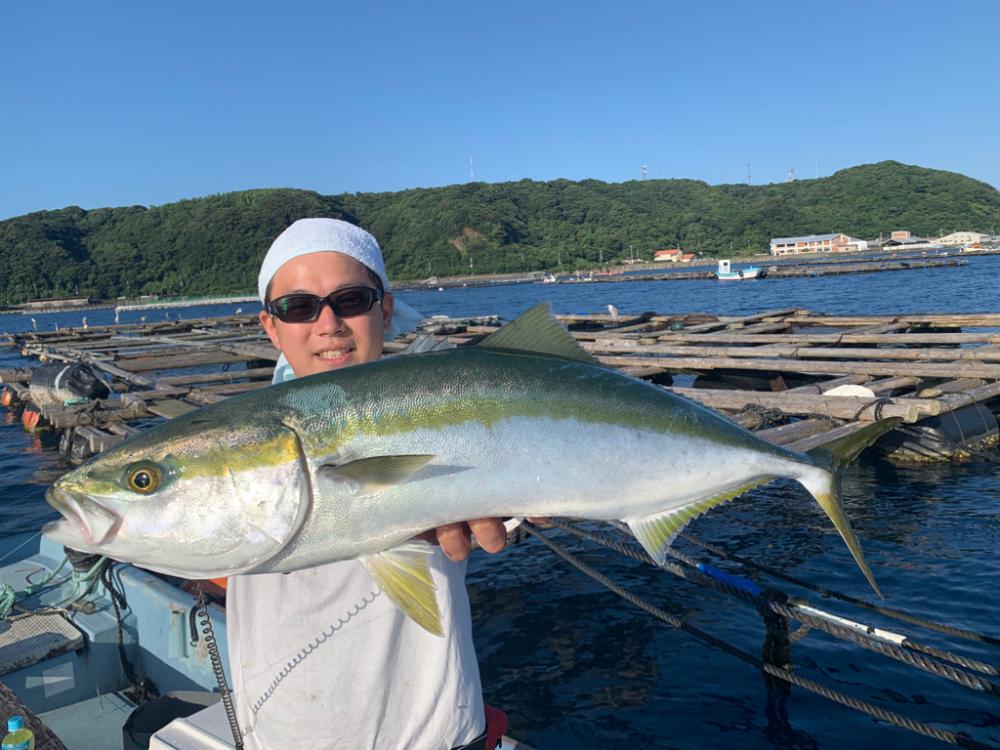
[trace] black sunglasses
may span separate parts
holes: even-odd
[[[348,318],[365,314],[377,303],[381,303],[383,299],[383,292],[375,288],[360,286],[337,290],[324,297],[302,293],[285,295],[267,303],[265,309],[284,323],[301,323],[312,322],[318,319],[324,304],[328,304],[338,318]]]

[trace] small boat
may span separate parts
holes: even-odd
[[[0,616],[0,644],[0,705],[8,715],[23,714],[38,738],[56,736],[68,750],[148,747],[152,750],[222,750],[235,746],[226,710],[220,695],[216,671],[228,663],[224,598],[220,588],[202,582],[209,604],[201,607],[192,582],[151,573],[134,566],[110,562],[110,569],[86,556],[68,557],[63,547],[36,533],[0,537]],[[531,750],[505,735],[503,748]],[[58,742],[39,740],[39,746],[59,747]],[[210,630],[205,623],[205,610],[210,611]]]
[[[557,282],[557,277],[551,273],[546,272],[542,279],[542,283],[548,284],[552,284]]]
[[[718,280],[732,280],[755,279],[762,275],[762,268],[755,266],[749,266],[743,269],[737,270],[732,270],[730,259],[719,259],[716,275]]]

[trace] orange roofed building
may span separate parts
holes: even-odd
[[[659,262],[680,262],[684,254],[679,248],[673,248],[671,249],[664,249],[655,251],[654,256],[654,261]]]

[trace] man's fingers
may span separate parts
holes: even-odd
[[[489,553],[496,553],[501,551],[506,547],[507,533],[501,518],[487,518],[468,521],[468,525],[480,546]]]
[[[453,561],[459,561],[464,560],[468,557],[471,550],[471,537],[468,527],[463,523],[454,523],[437,527],[436,532],[437,540],[445,554]]]

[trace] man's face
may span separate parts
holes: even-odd
[[[303,323],[286,323],[266,312],[260,312],[261,322],[273,345],[284,354],[296,376],[301,377],[343,367],[377,360],[381,356],[384,333],[391,319],[393,304],[392,294],[387,292],[381,306],[376,303],[368,312],[358,316],[343,318],[336,316],[328,304],[323,305],[319,316],[315,321]],[[282,265],[271,282],[270,301],[291,293],[306,293],[324,297],[332,292],[349,287],[375,287],[367,269],[355,259],[337,252],[317,252],[300,256]]]

